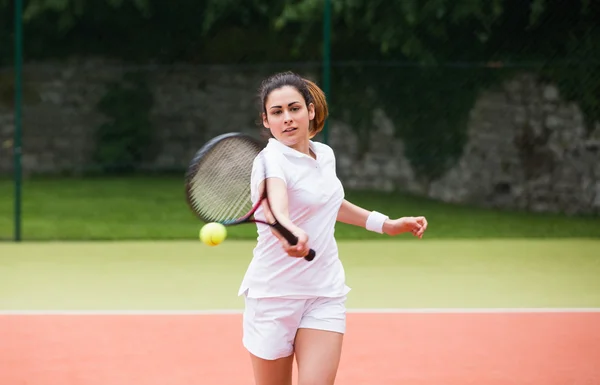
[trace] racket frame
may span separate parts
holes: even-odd
[[[191,211],[202,221],[207,223],[207,219],[202,216],[195,209],[191,198],[192,196],[192,181],[197,172],[202,159],[206,156],[219,144],[225,140],[232,138],[242,138],[256,145],[258,155],[262,149],[261,143],[255,138],[249,135],[238,132],[231,132],[216,136],[204,144],[195,154],[189,163],[185,175],[185,189],[186,201]],[[299,239],[290,231],[278,222],[275,217],[275,222],[271,223],[266,221],[251,218],[261,204],[265,201],[270,208],[267,190],[267,179],[265,174],[265,185],[263,193],[259,200],[253,206],[248,213],[238,219],[222,221],[213,221],[226,226],[232,226],[244,223],[261,223],[275,228],[287,241],[291,245],[296,245]],[[312,261],[316,255],[314,250],[310,249],[309,253],[303,258],[308,261]]]

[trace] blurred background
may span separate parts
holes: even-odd
[[[292,70],[316,81],[328,95],[332,115],[323,133],[316,138],[336,150],[338,173],[351,197],[363,204],[400,215],[428,214],[434,218],[431,237],[532,236],[600,236],[600,3],[590,0],[181,0],[0,0],[0,240],[194,238],[198,224],[185,208],[181,175],[194,152],[213,136],[233,130],[259,135],[257,93],[261,79],[277,71]],[[232,237],[254,238],[254,228],[233,229]],[[342,227],[340,238],[371,237]]]

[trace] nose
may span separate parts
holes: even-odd
[[[286,123],[291,121],[292,120],[291,115],[289,112],[290,111],[285,110],[287,111],[284,111],[284,120]]]

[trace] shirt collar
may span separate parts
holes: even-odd
[[[274,138],[269,138],[267,147],[275,148],[279,151],[286,155],[300,158],[304,157],[308,157],[312,159],[313,158],[308,155],[294,149],[280,142]],[[315,145],[313,141],[309,140],[309,147],[318,157],[318,152]]]

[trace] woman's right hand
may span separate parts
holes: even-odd
[[[310,249],[308,246],[308,236],[303,230],[299,229],[295,229],[293,232],[296,237],[298,237],[298,243],[295,245],[290,245],[288,241],[281,235],[277,234],[283,249],[290,257],[299,258],[304,258],[309,253]]]

